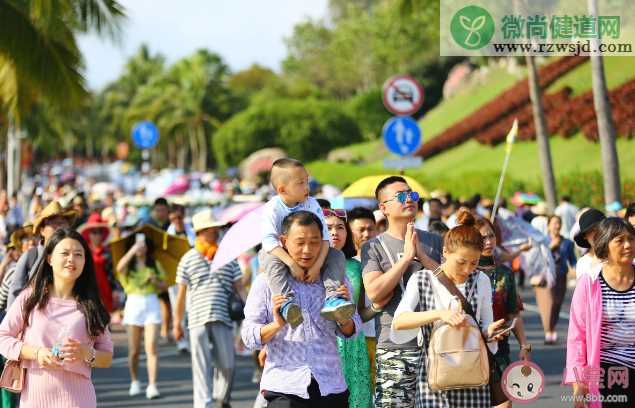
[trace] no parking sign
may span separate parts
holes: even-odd
[[[415,79],[410,76],[404,75],[397,75],[388,79],[384,85],[383,90],[383,102],[386,108],[391,112],[397,115],[410,115],[416,112],[422,107],[424,92],[422,87]]]

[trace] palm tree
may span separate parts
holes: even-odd
[[[87,93],[81,71],[83,64],[81,54],[75,37],[76,33],[86,32],[93,29],[100,33],[114,35],[118,32],[119,24],[124,15],[122,6],[115,0],[85,0],[33,1],[0,0],[0,25],[2,32],[0,39],[0,97],[6,112],[11,114],[18,125],[28,108],[39,97],[43,97],[62,108],[66,109],[78,106]]]
[[[542,90],[539,83],[539,79],[534,57],[526,54],[526,59],[528,71],[528,82],[536,135],[543,180],[543,188],[547,205],[551,214],[555,210],[557,197],[555,179],[550,148],[549,137],[542,98]]]
[[[608,204],[620,201],[621,193],[621,189],[619,167],[619,161],[616,146],[616,132],[615,125],[613,120],[611,107],[608,96],[608,92],[604,70],[603,55],[592,53],[590,57],[591,61],[593,97],[597,120],[599,140],[600,140],[603,170],[603,179],[605,203]],[[589,14],[593,16],[599,16],[597,0],[588,0]],[[599,40],[595,37],[592,41],[591,47],[596,49],[599,44]]]
[[[14,141],[24,119],[38,100],[43,99],[60,110],[67,111],[79,106],[88,94],[81,71],[83,65],[81,53],[77,44],[75,34],[94,29],[99,33],[106,33],[115,37],[124,14],[121,6],[116,0],[78,0],[36,1],[0,0],[0,24],[2,28],[0,36],[0,115],[8,125],[0,136],[3,147],[8,142],[7,137]]]
[[[103,91],[96,95],[93,106],[97,120],[97,125],[90,136],[99,142],[102,157],[114,149],[118,141],[124,140],[129,137],[132,125],[128,117],[131,104],[139,90],[143,89],[145,85],[155,77],[163,74],[165,58],[159,54],[152,54],[146,45],[142,45],[136,53],[125,64],[122,75],[114,82],[108,85]],[[159,92],[158,96],[163,97]]]
[[[209,158],[210,135],[232,112],[234,96],[227,87],[227,80],[229,69],[218,55],[205,50],[199,50],[192,55],[176,62],[167,72],[154,77],[145,85],[138,90],[127,113],[127,123],[133,123],[139,120],[149,119],[157,123],[161,133],[160,147],[169,145],[178,146],[172,158],[181,168],[188,149],[193,170],[206,171]],[[177,143],[169,143],[170,139]]]

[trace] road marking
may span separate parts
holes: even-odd
[[[538,314],[539,314],[539,310],[537,306],[533,304],[528,303],[524,303],[523,305],[525,310]],[[559,317],[564,320],[569,321],[569,315],[564,312],[559,312]]]
[[[114,358],[112,362],[112,366],[123,366],[127,365],[128,361],[128,356]],[[159,358],[166,357],[172,357],[176,356],[180,354],[177,350],[166,350],[158,354]],[[533,304],[529,303],[524,303],[524,310],[534,313],[539,314],[539,310],[537,306]],[[569,321],[569,315],[563,312],[559,312],[559,317],[564,320]],[[140,361],[146,361],[145,352],[140,357]]]
[[[125,357],[121,357],[115,358],[112,361],[112,366],[126,366],[128,363],[128,358],[126,355]],[[173,357],[181,354],[178,351],[174,350],[167,350],[169,351],[159,352],[158,355],[159,359],[163,357]],[[140,357],[139,360],[142,361],[146,361],[146,356],[144,352]]]

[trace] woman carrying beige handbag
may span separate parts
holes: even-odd
[[[422,361],[418,371],[417,382],[416,407],[421,408],[425,407],[488,408],[492,406],[490,388],[485,378],[480,378],[481,385],[461,387],[456,389],[434,390],[430,387],[427,363],[434,322],[444,322],[450,326],[456,327],[473,324],[469,315],[455,309],[457,300],[431,271],[424,270],[419,272],[409,280],[405,294],[395,313],[392,328],[391,338],[396,342],[405,342],[419,335],[419,343],[422,347]],[[474,272],[479,260],[483,244],[480,232],[474,227],[475,219],[467,210],[461,210],[458,217],[459,225],[448,232],[444,240],[444,263],[439,267],[467,299],[480,327],[485,328],[483,335],[492,341],[488,344],[490,351],[496,352],[497,346],[496,342],[500,337],[491,337],[504,323],[504,319],[493,323],[493,314],[491,300],[491,285],[487,276],[479,272]]]

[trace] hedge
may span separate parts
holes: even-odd
[[[217,131],[213,141],[214,155],[221,168],[237,165],[250,154],[264,147],[280,147],[286,150],[289,155],[302,161],[309,161],[325,156],[332,149],[361,141],[363,137],[357,123],[344,109],[341,104],[335,102],[311,99],[303,100],[277,99],[265,104],[257,104],[234,116]]]

